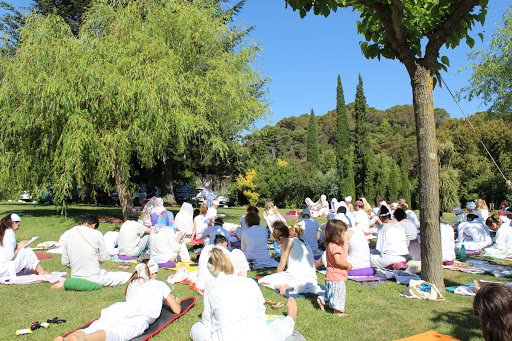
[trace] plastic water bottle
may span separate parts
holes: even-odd
[[[465,262],[466,260],[466,250],[464,244],[462,244],[460,251],[460,255],[459,257],[460,261]]]

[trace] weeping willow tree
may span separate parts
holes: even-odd
[[[114,179],[125,217],[130,203],[129,183],[134,159],[148,169],[158,160],[165,161],[169,154],[185,153],[189,142],[200,140],[205,144],[201,147],[218,157],[223,157],[242,130],[249,128],[254,121],[268,112],[263,89],[265,79],[251,65],[257,56],[258,46],[251,44],[230,49],[241,37],[241,28],[232,25],[229,11],[225,11],[215,2],[205,0],[117,1],[100,0],[94,3],[83,19],[79,36],[74,36],[62,18],[54,15],[29,17],[21,33],[23,43],[16,55],[1,61],[0,113],[2,121],[0,143],[0,188],[4,194],[48,184],[52,185],[56,203],[63,203],[74,188],[83,188],[88,184],[107,185]]]

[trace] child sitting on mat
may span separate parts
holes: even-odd
[[[346,290],[345,282],[348,278],[347,270],[351,270],[352,266],[347,260],[347,244],[344,235],[348,227],[346,223],[339,220],[334,219],[328,221],[325,230],[325,238],[327,261],[326,266],[327,270],[325,278],[326,284],[325,297],[319,296],[317,301],[321,309],[325,310],[325,305],[328,304],[338,316],[343,317],[348,315],[344,313],[345,308]]]
[[[84,329],[76,331],[64,338],[61,335],[53,340],[130,340],[140,335],[160,316],[162,308],[162,299],[166,302],[174,313],[181,313],[181,300],[171,294],[171,290],[166,283],[157,280],[158,274],[158,264],[152,260],[143,263],[139,263],[136,267],[135,272],[130,279],[127,284],[125,292],[126,302],[118,302],[102,310],[100,318]]]

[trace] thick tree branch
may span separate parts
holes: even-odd
[[[459,5],[432,36],[430,37],[426,47],[425,58],[430,64],[434,65],[436,64],[440,48],[445,44],[448,38],[447,34],[457,29],[461,22],[480,2],[479,0],[466,0],[460,1]]]
[[[382,24],[387,38],[393,49],[397,54],[397,58],[408,68],[414,65],[415,59],[414,55],[406,37],[406,30],[403,21],[403,4],[401,0],[394,0],[393,6],[380,3],[365,1],[367,0],[356,0],[361,4],[374,11],[377,13]]]

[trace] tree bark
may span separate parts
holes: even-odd
[[[438,166],[436,132],[433,105],[433,72],[429,66],[422,64],[422,60],[418,60],[413,67],[408,69],[410,75],[413,92],[413,100],[416,125],[419,173],[419,194],[421,254],[422,267],[421,276],[423,280],[435,284],[440,291],[444,291],[444,282],[442,268],[442,255],[439,213]]]
[[[174,191],[172,171],[172,164],[170,160],[166,163],[162,162],[161,167],[160,179],[161,189],[161,197],[164,201],[165,204],[170,205],[176,205],[176,199],[175,201]]]
[[[133,205],[130,193],[128,186],[128,181],[123,173],[122,168],[120,164],[116,163],[114,171],[114,177],[117,191],[120,202],[120,205],[122,209],[123,219],[127,221],[127,215],[128,211]]]

